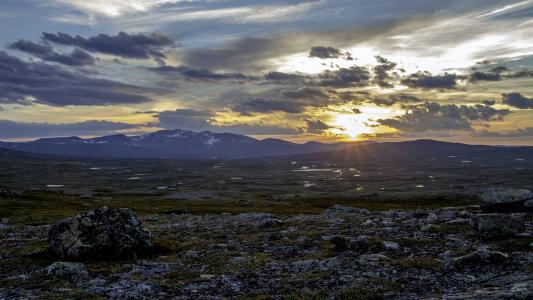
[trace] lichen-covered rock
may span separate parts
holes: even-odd
[[[526,202],[533,199],[533,194],[529,190],[523,189],[501,188],[489,188],[482,196],[481,203],[481,207],[484,211],[491,212],[512,212],[529,211],[533,211],[533,207],[526,206]]]
[[[506,261],[508,259],[508,255],[498,251],[494,251],[489,248],[485,246],[481,246],[475,251],[464,256],[458,257],[452,260],[452,265],[455,266],[474,265],[478,264],[499,263]]]
[[[473,216],[471,220],[471,224],[477,231],[481,237],[486,238],[491,238],[510,237],[514,236],[516,231],[519,226],[520,221],[516,217],[506,214],[494,213],[489,214],[478,214]]]
[[[135,213],[130,209],[116,209],[104,207],[97,209],[69,218],[63,220],[51,226],[48,235],[48,240],[51,250],[61,258],[80,259],[111,258],[130,258],[147,251],[152,247],[151,238],[151,233],[143,227],[142,223],[138,219]]]
[[[85,279],[88,277],[88,273],[86,267],[83,263],[75,262],[55,262],[47,267],[46,270],[47,274],[58,278],[76,281]]]

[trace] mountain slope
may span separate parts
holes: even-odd
[[[132,158],[162,158],[185,159],[225,158],[227,159],[276,156],[333,151],[352,146],[352,144],[344,143],[331,144],[315,143],[298,144],[276,139],[259,140],[247,136],[228,133],[197,132],[178,130],[163,130],[144,135],[136,136],[115,135],[86,139],[75,137],[44,138],[29,142],[20,142],[16,143],[0,142],[0,147],[15,150],[35,153],[87,157]]]

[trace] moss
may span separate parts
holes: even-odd
[[[532,250],[530,246],[529,246],[533,241],[533,237],[514,237],[495,243],[496,248],[500,250],[505,252],[520,251],[530,251]]]
[[[422,269],[437,270],[442,269],[442,264],[438,261],[434,259],[421,257],[414,257],[410,258],[401,258],[395,259],[390,262],[390,265],[396,268],[401,269]]]
[[[455,205],[463,205],[475,203],[477,198],[461,195],[451,195],[447,197],[427,195],[423,196],[375,195],[345,198],[339,197],[309,198],[302,198],[279,201],[272,201],[262,198],[255,198],[246,202],[244,206],[237,200],[212,200],[182,201],[164,200],[158,197],[122,195],[113,198],[107,197],[88,199],[80,199],[73,196],[64,195],[48,192],[32,192],[23,196],[12,198],[0,198],[0,217],[10,218],[14,224],[49,224],[66,217],[72,216],[91,209],[104,206],[115,207],[129,207],[144,215],[150,214],[183,213],[203,214],[208,213],[226,213],[265,212],[286,215],[291,215],[303,213],[320,213],[325,209],[334,205],[343,205],[374,210],[431,208]]]

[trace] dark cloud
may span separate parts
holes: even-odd
[[[396,102],[397,101],[391,98],[376,98],[372,100],[372,102],[379,106],[391,106],[395,104]]]
[[[182,65],[180,66],[162,66],[154,68],[149,69],[160,74],[171,75],[177,75],[185,77],[190,79],[209,80],[219,80],[238,79],[236,80],[253,79],[241,73],[220,73],[205,69],[195,69]]]
[[[376,60],[377,60],[379,64],[373,67],[374,77],[374,83],[383,88],[390,88],[394,86],[391,82],[388,82],[394,78],[391,76],[391,72],[396,68],[397,64],[381,56],[376,56]]]
[[[55,62],[70,66],[76,66],[95,65],[96,59],[88,53],[76,48],[72,52],[68,54],[64,54],[54,51],[53,47],[49,45],[45,44],[40,44],[27,40],[20,40],[9,45],[10,49],[18,50],[32,55],[41,59],[45,61]]]
[[[533,99],[527,98],[523,96],[519,93],[514,92],[512,93],[502,94],[502,103],[507,105],[521,109],[528,109],[533,108]]]
[[[173,129],[180,128],[178,129],[197,130],[204,130],[212,126],[210,122],[213,117],[215,116],[214,112],[207,110],[179,109],[172,111],[166,111],[160,112],[158,116],[159,122],[159,126],[166,128]]]
[[[422,100],[415,96],[406,94],[393,94],[395,95],[391,95],[384,97],[369,97],[371,98],[370,102],[380,106],[391,106],[397,103],[422,102],[420,101]]]
[[[333,71],[327,70],[319,74],[320,84],[324,86],[341,87],[353,87],[358,86],[367,85],[370,78],[370,73],[368,68],[359,66],[353,66],[349,68],[342,68]]]
[[[316,133],[318,134],[323,133],[328,130],[335,127],[330,126],[324,122],[320,120],[304,119],[304,120],[306,124],[306,132],[311,133]]]
[[[445,73],[442,75],[438,75],[434,76],[427,72],[417,72],[400,81],[405,85],[413,88],[432,89],[454,89],[457,83],[458,76],[454,74]]]
[[[494,100],[485,100],[484,99],[483,104],[488,106],[492,106],[496,104],[496,101]]]
[[[330,97],[331,96],[321,89],[317,88],[305,87],[293,90],[283,90],[281,94],[285,97],[291,99],[315,99],[319,100],[322,99],[326,99]]]
[[[294,113],[300,113],[304,111],[306,106],[305,103],[298,101],[293,101],[279,100],[260,98],[251,98],[235,104],[231,106],[232,110],[240,113],[246,115],[253,113],[269,113],[279,111],[279,112]]]
[[[139,128],[144,125],[138,125],[118,122],[114,122],[98,120],[93,120],[75,123],[54,124],[48,123],[34,123],[16,122],[5,120],[0,120],[0,138],[29,138],[46,137],[69,136],[79,135],[84,136],[93,136],[111,134],[120,132],[124,130]]]
[[[520,71],[510,72],[506,74],[505,75],[506,78],[520,78],[529,77],[533,77],[533,70],[518,70]]]
[[[342,56],[344,54],[338,49],[333,47],[315,46],[316,47],[312,47],[309,53],[309,57],[314,57],[324,59],[334,58],[338,58]]]
[[[160,62],[166,57],[163,51],[164,47],[172,46],[174,43],[170,38],[158,33],[153,33],[149,35],[139,34],[129,34],[124,32],[120,32],[115,36],[104,34],[100,34],[96,36],[85,38],[77,35],[75,36],[59,32],[55,34],[43,32],[42,39],[45,41],[61,45],[76,46],[91,52],[96,52],[113,55],[125,58],[136,59],[147,59],[152,57]]]
[[[473,73],[469,75],[469,80],[473,82],[480,81],[497,81],[502,80],[502,76],[500,73],[496,72],[479,72],[479,71]]]
[[[528,127],[520,129],[514,131],[506,132],[497,132],[485,131],[481,131],[477,133],[478,136],[487,137],[533,137],[533,127]]]
[[[323,107],[338,101],[342,101],[337,96],[319,88],[303,87],[296,89],[274,89],[254,96],[238,95],[241,100],[237,99],[231,100],[235,103],[231,105],[231,109],[244,115],[250,115],[254,113],[269,113],[273,112],[300,113],[304,112],[307,107]]]
[[[272,81],[275,83],[282,84],[294,84],[305,83],[305,81],[309,79],[308,77],[303,75],[280,72],[270,72],[265,75],[265,79]]]
[[[125,103],[131,104],[152,101],[149,97],[142,95],[142,88],[109,80],[91,78],[81,74],[67,71],[56,65],[24,61],[7,53],[0,51],[0,103],[16,103],[28,105],[33,101],[55,106],[78,105],[109,105]]]
[[[377,120],[381,125],[385,125],[406,132],[418,132],[448,130],[472,130],[472,121],[491,121],[500,120],[511,112],[505,109],[495,109],[491,107],[483,105],[468,106],[451,104],[449,105],[443,105],[433,102],[427,102],[423,104],[404,107],[408,110],[404,115],[391,119]]]

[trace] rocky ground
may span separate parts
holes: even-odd
[[[87,250],[83,258],[76,259],[76,251],[69,258],[54,250],[61,227],[55,226],[51,250],[48,241],[49,225],[10,224],[10,220],[3,219],[0,229],[0,299],[91,299],[218,299],[222,298],[311,299],[532,299],[533,292],[533,212],[513,206],[512,212],[505,211],[506,206],[496,199],[493,208],[500,212],[490,212],[491,207],[477,205],[448,208],[376,211],[337,205],[315,214],[270,214],[266,213],[216,214],[153,214],[140,216],[143,226],[151,232],[151,252],[120,259],[87,257]],[[93,219],[76,220],[78,225]],[[108,248],[106,256],[114,257]],[[67,247],[75,247],[75,241]]]

